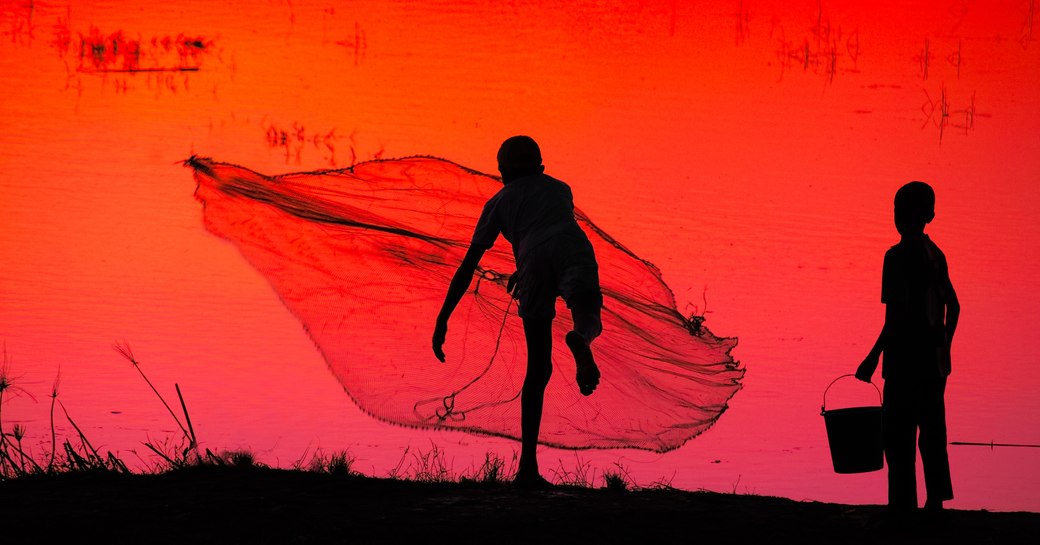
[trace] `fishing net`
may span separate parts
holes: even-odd
[[[406,426],[453,429],[518,439],[520,435],[520,393],[527,365],[522,322],[504,284],[515,269],[511,249],[503,238],[483,256],[473,284],[451,318],[445,350],[447,363],[437,362],[430,347],[433,327],[451,279],[466,250],[483,203],[501,187],[500,180],[439,158],[421,157],[365,162],[343,170],[268,176],[234,165],[192,156],[185,164],[193,168],[207,230],[230,241],[269,282],[287,307],[300,320],[338,380],[360,408],[378,419]],[[686,317],[677,311],[674,297],[657,270],[594,225],[579,209],[574,213],[596,248],[604,296],[603,333],[592,346],[603,378],[595,394],[584,398],[576,385],[574,361],[563,340],[573,325],[561,299],[553,329],[553,374],[546,392],[540,443],[569,449],[631,447],[661,452],[674,449],[714,424],[740,386],[743,368],[729,355],[737,339],[715,337],[697,316]]]

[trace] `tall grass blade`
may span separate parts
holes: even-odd
[[[112,345],[115,350],[132,364],[159,399],[180,428],[185,437],[192,441],[192,436],[181,422],[173,410],[162,395],[148,378],[140,367],[139,361],[136,360],[128,343]]]
[[[189,438],[191,443],[188,448],[188,450],[193,449],[197,446],[197,442],[195,434],[185,402],[178,384],[175,383],[175,387],[187,425],[190,434]]]

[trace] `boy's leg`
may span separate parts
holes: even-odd
[[[589,344],[602,333],[601,311],[603,299],[599,281],[598,266],[592,246],[585,238],[571,240],[571,245],[561,257],[562,269],[558,280],[559,292],[565,300],[571,311],[574,329],[566,335],[566,342],[574,357],[576,365],[576,381],[582,394],[586,396],[591,395],[598,385],[600,378],[600,372],[594,360]]]
[[[568,298],[567,303],[570,308],[573,322],[574,330],[568,333],[566,337],[566,343],[574,356],[576,364],[576,380],[582,395],[590,395],[598,385],[600,377],[600,372],[595,362],[589,344],[602,333],[601,311],[602,305],[602,294],[597,290],[577,294]]]
[[[574,322],[574,331],[578,332],[587,344],[591,344],[603,331],[603,321],[600,315],[603,305],[603,295],[597,291],[584,292],[571,296],[567,303],[571,310],[571,318]]]
[[[885,458],[888,465],[888,504],[890,509],[899,510],[911,510],[917,508],[916,481],[916,421],[912,399],[913,393],[911,385],[889,379],[885,381],[884,390],[883,430]]]
[[[586,343],[590,345],[602,332],[601,308],[601,304],[589,307],[573,307],[570,309],[573,322],[574,330],[582,336]]]
[[[944,395],[946,377],[939,381],[929,381],[922,389],[923,397],[920,409],[920,428],[919,443],[927,492],[926,507],[933,508],[942,508],[942,501],[953,499],[953,495],[947,446],[947,435],[945,418]]]
[[[552,372],[551,354],[552,350],[552,319],[536,318],[524,318],[523,323],[528,354],[527,371],[522,391],[521,402],[521,419],[522,437],[521,454],[517,476],[517,480],[526,483],[542,481],[539,475],[536,452],[544,401],[544,392]]]

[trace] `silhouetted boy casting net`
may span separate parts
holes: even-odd
[[[238,166],[193,157],[185,163],[194,168],[197,199],[203,203],[206,229],[230,241],[268,281],[308,332],[344,389],[363,410],[381,420],[408,426],[452,429],[521,439],[521,391],[527,372],[526,342],[515,302],[505,288],[515,265],[513,253],[499,245],[486,250],[454,312],[451,331],[444,348],[447,364],[430,358],[430,320],[439,313],[446,289],[466,254],[485,203],[504,186],[500,180],[439,158],[421,157],[365,162],[347,169],[269,177]],[[603,378],[592,396],[584,397],[575,383],[576,371],[564,337],[575,328],[569,312],[562,311],[563,299],[551,304],[562,309],[551,323],[551,360],[561,367],[544,390],[544,418],[538,438],[540,443],[563,448],[633,447],[665,453],[712,426],[740,385],[743,369],[729,354],[737,340],[716,337],[696,320],[678,313],[673,296],[653,265],[640,259],[599,229],[576,207],[573,214],[595,250],[602,293],[602,335],[595,341],[595,362]],[[519,295],[527,287],[521,273]]]

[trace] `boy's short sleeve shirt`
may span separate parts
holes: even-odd
[[[925,303],[929,307],[944,304],[951,285],[946,258],[942,251],[925,235],[920,243],[909,243],[902,242],[890,248],[885,255],[883,269],[881,302],[885,304],[910,305],[913,295],[924,294],[929,298]],[[930,320],[934,323],[934,308],[927,308]]]
[[[897,274],[897,270],[900,268],[898,263],[899,259],[895,251],[895,246],[885,252],[883,268],[881,296],[881,302],[886,305],[895,300],[898,289],[896,285],[898,281]]]
[[[471,246],[491,249],[500,233],[513,245],[514,254],[518,261],[526,254],[527,250],[565,231],[580,231],[574,216],[573,199],[570,188],[565,183],[543,174],[539,174],[511,182],[490,198],[484,207],[474,230]]]
[[[502,230],[497,220],[495,212],[498,203],[501,199],[502,191],[500,190],[485,204],[476,226],[474,232],[471,242],[472,246],[483,248],[491,248],[494,244],[499,234]]]
[[[895,371],[891,368],[893,364],[908,370],[907,365],[932,367],[926,360],[934,359],[937,353],[935,348],[945,346],[945,306],[952,288],[944,253],[926,236],[919,240],[903,241],[889,249],[885,255],[882,279],[882,302],[893,311],[892,336],[885,354],[884,376],[889,379]]]

